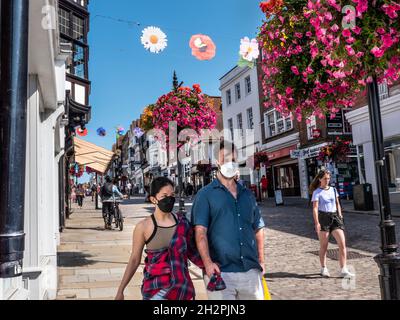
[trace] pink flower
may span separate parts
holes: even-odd
[[[384,4],[382,7],[382,9],[385,13],[387,15],[392,19],[396,19],[398,16],[397,11],[400,11],[400,4],[394,3],[390,3],[392,4]]]
[[[342,71],[337,71],[333,72],[333,75],[335,79],[341,79],[346,77],[346,74]]]
[[[355,55],[355,52],[353,48],[351,47],[353,46],[346,45],[345,47],[347,51],[347,53],[351,56]]]
[[[324,18],[328,21],[332,21],[333,17],[331,13],[330,12],[326,12],[324,17],[326,17]]]
[[[387,35],[383,35],[381,39],[382,39],[383,45],[386,48],[390,48],[394,43],[393,39],[392,38],[389,34],[385,34]]]
[[[298,66],[292,66],[291,68],[292,72],[296,75],[300,75],[300,73],[297,67]]]
[[[376,32],[381,35],[386,33],[385,29],[382,27],[381,27],[377,29]]]
[[[309,37],[311,37],[312,36],[312,32],[308,31],[307,33],[306,31],[306,36]]]
[[[310,50],[311,56],[312,54],[312,59],[313,59],[317,56],[319,52],[317,47],[315,46],[311,46]]]
[[[293,91],[294,90],[290,87],[287,87],[286,90],[286,95],[290,96],[291,94],[292,96]]]
[[[327,0],[327,3],[338,11],[342,11],[341,10],[340,4],[339,6],[336,2],[336,0]]]
[[[334,24],[331,28],[331,29],[333,32],[337,32],[339,30],[339,26],[336,24]]]
[[[347,43],[351,44],[355,42],[355,38],[351,37],[348,37],[346,40]]]
[[[359,58],[363,57],[365,55],[364,52],[357,52],[356,57]]]
[[[360,27],[356,26],[353,28],[352,29],[352,30],[355,34],[360,35],[362,30]]]
[[[347,38],[348,37],[352,36],[351,35],[351,31],[349,29],[345,29],[344,31],[343,29],[342,35]]]
[[[295,32],[295,37],[296,37],[300,39],[303,37],[303,34],[298,32]]]
[[[376,46],[371,50],[371,52],[376,58],[380,58],[384,55],[385,51],[381,49]]]

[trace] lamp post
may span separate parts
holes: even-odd
[[[384,140],[382,124],[380,103],[378,85],[375,76],[372,82],[368,84],[369,115],[370,119],[374,154],[375,170],[377,185],[378,196],[380,216],[381,245],[382,253],[374,258],[380,269],[381,273],[379,277],[380,282],[382,299],[387,300],[400,300],[400,257],[398,251],[398,246],[396,238],[395,223],[392,218],[386,163],[384,148]]]
[[[182,213],[186,213],[185,205],[185,201],[183,197],[182,198],[183,187],[183,183],[182,176],[183,172],[182,168],[182,164],[177,156],[178,181],[179,195],[179,211]],[[175,71],[174,70],[173,81],[173,89],[176,93],[181,85],[182,87],[183,82],[179,83],[178,80],[177,76]]]

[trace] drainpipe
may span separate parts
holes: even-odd
[[[11,278],[21,276],[24,247],[24,209],[25,187],[25,176],[27,109],[28,47],[29,0],[6,0],[1,2],[1,58],[0,107],[0,200],[0,278]]]

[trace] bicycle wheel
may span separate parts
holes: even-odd
[[[119,226],[119,215],[118,210],[119,212],[118,208],[114,207],[113,217],[114,217],[115,226],[118,230]]]

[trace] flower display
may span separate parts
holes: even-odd
[[[259,167],[263,164],[266,166],[270,165],[269,164],[269,160],[268,153],[264,151],[260,152],[258,152],[254,154],[254,167],[257,168],[261,168]]]
[[[200,85],[196,84],[191,88],[187,87],[180,87],[159,98],[156,104],[148,107],[144,110],[141,119],[141,128],[146,130],[157,129],[165,133],[167,141],[160,141],[165,148],[164,142],[169,144],[169,134],[173,134],[169,131],[171,122],[177,122],[176,135],[185,129],[191,129],[200,134],[202,129],[214,129],[216,125],[216,113],[209,105],[206,97],[202,92]],[[179,143],[178,148],[183,144]]]
[[[216,54],[216,46],[210,37],[206,35],[198,34],[191,37],[189,45],[192,50],[192,55],[196,57],[199,60],[210,60],[214,58]]]
[[[78,128],[76,131],[77,135],[78,135],[82,137],[84,137],[88,135],[88,131],[86,127],[83,131],[81,128]]]
[[[79,178],[82,177],[85,171],[85,167],[77,164],[72,164],[74,165],[71,165],[69,172],[71,176]]]
[[[240,52],[239,51],[240,57],[240,59],[238,65],[242,67],[247,66],[253,68],[255,64],[255,62],[258,58],[260,53],[259,49],[259,45],[257,39],[252,39],[251,41],[248,37],[244,37],[246,38],[241,39]]]
[[[97,135],[102,137],[106,136],[106,130],[102,127],[101,127],[97,129]]]
[[[153,119],[153,112],[155,105],[153,104],[148,106],[144,109],[144,110],[140,118],[140,128],[145,131],[148,131],[154,128]]]
[[[258,38],[262,53],[263,92],[267,98],[264,103],[266,108],[273,107],[284,115],[292,114],[299,121],[312,115],[322,118],[327,114],[336,114],[342,107],[352,107],[358,94],[365,91],[367,83],[375,77],[379,83],[387,82],[389,85],[400,79],[400,35],[398,14],[400,10],[399,4],[392,0],[377,0],[373,1],[359,0],[273,0],[262,2],[260,6],[267,18],[261,27]],[[354,10],[344,10],[353,6]]]
[[[146,28],[142,31],[142,34],[141,41],[145,49],[148,50],[153,53],[157,53],[157,54],[163,51],[167,46],[167,37],[165,33],[159,28],[151,26]]]
[[[342,140],[338,136],[335,141],[330,145],[328,146],[322,147],[317,158],[317,160],[325,162],[328,161],[344,161],[346,160],[346,156],[349,154],[351,141]]]

